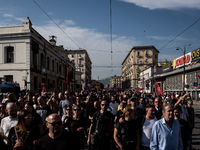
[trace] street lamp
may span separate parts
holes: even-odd
[[[184,51],[182,48],[178,47],[176,50],[182,49],[181,50],[183,51],[184,55],[184,69],[183,73],[184,77],[183,82],[183,94],[185,92],[185,88],[184,90],[185,86],[185,57],[186,47],[184,47]]]

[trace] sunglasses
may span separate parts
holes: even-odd
[[[71,109],[66,109],[67,111],[71,111]]]
[[[72,109],[75,111],[80,111],[80,109]]]
[[[61,121],[57,122],[51,122],[53,123],[47,122],[53,126],[57,126],[55,125],[61,126],[62,124],[62,122]]]
[[[34,119],[33,115],[32,117],[23,117],[28,120],[33,120]]]
[[[101,104],[101,106],[109,106],[106,104]]]

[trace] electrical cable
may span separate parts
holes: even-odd
[[[198,19],[188,27],[179,34],[166,44],[162,47],[158,50],[160,51],[161,50],[173,41],[186,31],[200,20],[200,18]]]
[[[35,0],[32,1],[44,12],[55,25],[68,37],[80,50],[81,48],[79,46],[68,34],[56,23],[45,11]]]

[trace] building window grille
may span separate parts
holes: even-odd
[[[6,61],[4,62],[9,63],[14,63],[14,47],[10,47],[10,46],[6,48],[6,54],[5,52],[6,56],[5,59],[6,57]]]

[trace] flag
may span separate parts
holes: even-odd
[[[200,79],[200,74],[198,76]]]
[[[88,83],[87,82],[87,87],[90,88],[94,88],[94,86],[92,84]]]
[[[156,70],[156,66],[155,64],[153,71],[155,74]]]
[[[157,93],[161,93],[159,94],[163,95],[163,93],[160,87],[157,82],[156,80]]]
[[[47,92],[45,86],[43,86],[43,89],[41,93],[41,96],[45,96],[43,95]]]
[[[140,92],[138,91],[144,90],[144,88],[140,88],[138,86],[135,92]]]
[[[66,82],[67,86],[71,87],[70,86],[71,78],[69,69],[68,67],[67,73]]]

